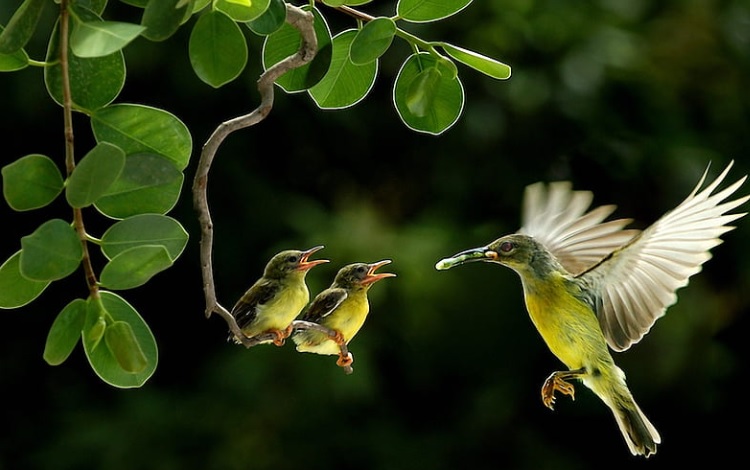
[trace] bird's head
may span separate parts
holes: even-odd
[[[347,265],[340,269],[334,280],[334,286],[349,289],[359,287],[368,288],[376,282],[387,277],[396,277],[395,273],[376,273],[375,271],[380,267],[392,262],[386,259],[375,263],[355,263]]]
[[[271,278],[279,278],[294,272],[305,273],[314,266],[329,262],[327,259],[309,260],[311,255],[324,247],[322,246],[317,246],[304,251],[296,250],[285,250],[275,255],[266,266],[264,276]]]
[[[469,262],[482,261],[501,264],[509,267],[520,273],[531,267],[542,258],[549,258],[547,250],[533,238],[526,235],[515,233],[500,238],[487,245],[462,251],[450,257],[440,260],[434,267],[438,270],[446,270]]]

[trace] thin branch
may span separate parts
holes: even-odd
[[[65,158],[66,176],[70,177],[76,166],[75,158],[74,135],[72,119],[73,105],[69,71],[68,43],[70,25],[69,0],[62,0],[60,4],[60,62],[62,86],[64,128],[65,144]],[[88,239],[83,220],[83,214],[81,208],[73,208],[73,225],[82,246],[83,253],[82,262],[90,297],[99,298],[99,290],[97,278],[91,262],[88,247]]]
[[[246,336],[238,326],[232,314],[217,301],[213,270],[212,254],[213,242],[213,224],[208,204],[207,195],[208,174],[219,147],[231,133],[257,124],[266,118],[272,109],[274,100],[274,84],[279,77],[288,71],[305,65],[313,59],[317,51],[317,39],[315,35],[313,14],[295,6],[287,4],[286,9],[287,14],[286,21],[300,32],[302,40],[300,47],[296,53],[271,67],[260,76],[257,85],[261,100],[260,106],[248,114],[231,119],[219,125],[203,146],[192,188],[194,208],[197,212],[201,230],[200,251],[201,269],[206,306],[205,313],[207,318],[217,312],[227,323],[231,332],[245,347],[249,348],[274,338],[273,334],[264,334],[253,337]],[[294,321],[293,329],[315,329],[331,337],[335,337],[335,332],[319,324],[301,321]],[[342,357],[350,357],[347,345],[340,345]],[[351,364],[343,367],[346,373],[352,373]]]

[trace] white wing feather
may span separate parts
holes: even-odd
[[[600,324],[610,347],[617,351],[625,350],[638,341],[648,332],[656,320],[665,314],[666,308],[675,303],[677,299],[676,291],[688,284],[689,277],[701,271],[703,263],[711,258],[710,250],[721,243],[719,236],[735,228],[726,224],[743,217],[745,213],[725,214],[748,201],[750,195],[725,202],[743,183],[747,177],[743,177],[722,191],[712,194],[727,175],[734,162],[730,162],[726,169],[709,185],[701,191],[708,169],[690,195],[673,210],[667,213],[626,245],[579,277],[590,285],[599,287],[601,302],[597,312]]]

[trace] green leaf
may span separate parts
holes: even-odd
[[[46,288],[51,283],[46,281],[37,281],[31,280],[21,275],[20,268],[20,263],[21,251],[18,251],[7,260],[0,267],[0,308],[7,309],[17,308],[25,305],[37,298]]]
[[[17,52],[25,46],[33,34],[46,4],[46,0],[25,0],[17,9],[0,35],[0,54],[12,54]]]
[[[100,299],[95,299],[89,298],[86,303],[86,316],[81,334],[85,346],[88,345],[93,351],[99,345],[107,327],[107,318],[109,315]]]
[[[399,0],[397,7],[397,15],[407,21],[418,23],[427,22],[432,22],[440,20],[456,14],[470,4],[472,0],[443,0],[439,1],[431,0]]]
[[[87,302],[82,299],[76,299],[70,303],[58,314],[51,327],[48,334],[43,354],[43,359],[49,364],[55,366],[63,363],[69,356],[80,339],[87,313]]]
[[[100,278],[102,286],[114,290],[124,290],[138,287],[144,284],[155,275],[171,266],[172,260],[166,248],[160,245],[143,245],[130,248],[120,253],[104,266]]]
[[[320,108],[327,109],[339,109],[351,106],[362,100],[371,90],[376,78],[378,66],[377,61],[372,61],[362,65],[356,65],[352,63],[349,57],[350,46],[357,34],[357,30],[351,29],[341,33],[333,39],[333,52],[329,70],[320,82],[308,90],[309,94]]]
[[[0,72],[8,72],[20,70],[26,68],[29,64],[29,57],[24,49],[20,49],[12,53],[0,53]],[[0,34],[4,31],[4,27],[0,26]]]
[[[445,52],[456,60],[486,75],[496,79],[508,79],[511,75],[511,67],[503,63],[469,50],[446,43],[442,42],[438,44],[445,50]]]
[[[201,16],[194,26],[189,39],[189,55],[191,64],[197,76],[206,83],[217,88],[237,78],[246,66],[248,51],[244,36],[238,25],[228,16],[220,11],[210,11]]]
[[[118,388],[132,388],[141,386],[154,374],[158,361],[158,349],[154,338],[148,326],[143,320],[135,309],[121,297],[111,292],[104,291],[100,292],[102,304],[108,314],[114,322],[121,321],[129,324],[133,332],[133,336],[146,360],[146,367],[135,373],[129,372],[123,368],[108,347],[94,347],[84,338],[84,350],[91,366],[98,376],[105,382]]]
[[[101,248],[106,257],[110,259],[131,248],[146,245],[154,245],[163,246],[167,251],[171,260],[175,260],[181,255],[188,241],[188,233],[179,222],[170,217],[157,214],[143,214],[130,217],[114,224],[103,235],[101,241]]]
[[[349,53],[351,62],[357,65],[362,65],[376,60],[384,54],[390,46],[395,35],[397,29],[394,21],[389,18],[381,17],[366,23],[358,33],[351,44]]]
[[[82,245],[75,231],[68,222],[60,219],[53,219],[44,223],[31,234],[21,238],[21,248],[20,271],[23,276],[35,281],[52,281],[64,278],[77,269],[83,257]]]
[[[3,195],[10,207],[17,211],[25,211],[39,208],[48,205],[62,192],[64,185],[63,177],[54,162],[48,157],[38,154],[32,154],[23,157],[7,165],[2,168]]]
[[[193,8],[193,0],[188,1],[180,0],[151,0],[144,9],[141,24],[146,28],[141,35],[150,40],[157,42],[166,40],[174,34],[182,23],[192,14]]]
[[[117,321],[107,327],[105,334],[105,341],[108,348],[122,369],[127,372],[132,373],[138,373],[144,370],[148,365],[148,360],[140,346],[131,326],[127,322],[121,321]]]
[[[110,187],[108,191],[95,202],[95,207],[104,214],[112,218],[121,219],[140,214],[149,213],[164,214],[172,209],[178,201],[183,182],[184,176],[174,165],[172,161],[159,155],[147,153],[127,155],[124,168],[119,177]]]
[[[105,106],[114,101],[121,91],[124,85],[126,75],[124,57],[121,50],[105,56],[97,57],[79,57],[69,50],[68,61],[71,95],[74,107],[89,113]],[[63,105],[62,82],[62,72],[59,60],[59,22],[54,29],[47,49],[46,60],[53,64],[44,68],[45,74],[45,84],[49,94],[58,104]],[[102,21],[99,17],[91,11],[81,8],[77,8],[76,13],[84,21]]]
[[[101,57],[119,51],[136,38],[145,30],[144,26],[123,22],[101,21],[90,21],[88,22],[75,22],[71,36],[71,50],[76,56],[84,58]]]
[[[162,155],[173,161],[180,171],[187,167],[192,150],[192,138],[187,127],[174,115],[166,111],[151,107],[133,104],[117,104],[95,111],[91,117],[92,128],[98,142],[109,142],[120,148],[128,155],[136,153],[153,153]]]
[[[262,15],[269,7],[270,0],[215,0],[214,8],[228,15],[233,20],[239,22],[245,22],[254,20]]]
[[[286,18],[286,5],[284,0],[270,0],[269,6],[264,13],[254,20],[246,23],[250,30],[259,35],[269,35],[276,31],[284,25]]]
[[[406,104],[410,112],[417,117],[425,117],[432,107],[438,92],[441,78],[441,74],[436,67],[429,67],[418,74],[411,82],[408,88],[406,96]]]
[[[305,66],[290,70],[277,79],[276,84],[289,94],[309,89],[321,80],[328,70],[331,60],[332,48],[330,31],[325,19],[317,9],[313,9],[314,21],[314,28],[318,44],[318,51],[314,59]],[[298,31],[286,22],[280,29],[265,38],[262,55],[264,71],[297,52],[300,46],[301,37]],[[302,8],[309,11],[309,7]]]
[[[440,74],[440,80],[431,85],[429,103],[424,110],[424,115],[417,115],[410,108],[410,104],[414,107],[413,82],[423,71],[436,66],[438,60],[429,53],[419,53],[411,56],[405,61],[400,70],[396,79],[393,94],[394,103],[400,117],[407,127],[419,132],[438,135],[442,133],[453,125],[460,116],[463,109],[464,99],[463,87],[458,77],[450,78]],[[433,77],[421,77],[420,80],[431,81]]]
[[[125,165],[125,154],[120,148],[108,143],[104,142],[99,144],[86,155],[75,168],[68,180],[66,188],[66,198],[69,204],[75,208],[85,207],[93,203],[107,191],[113,182],[117,179]]]

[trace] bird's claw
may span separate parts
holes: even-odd
[[[336,362],[337,365],[342,368],[351,366],[353,362],[353,355],[349,352],[346,357],[340,354]]]
[[[543,404],[550,409],[554,411],[554,404],[556,399],[555,392],[558,391],[564,395],[568,395],[575,401],[575,390],[573,385],[566,381],[555,372],[550,375],[545,381],[542,387],[541,392]]]
[[[336,344],[340,346],[346,344],[346,341],[343,335],[339,331],[333,330],[333,334],[329,334],[330,339],[334,341]]]
[[[271,330],[267,331],[275,337],[272,340],[273,344],[279,347],[284,345],[286,340],[291,334],[293,330],[292,324],[283,330]]]

